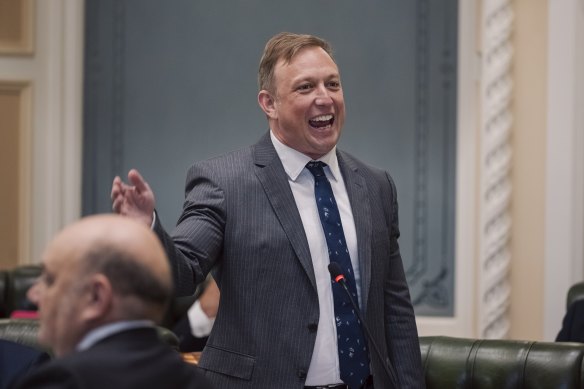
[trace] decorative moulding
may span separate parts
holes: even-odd
[[[34,51],[34,4],[33,0],[0,0],[0,55],[31,55]]]

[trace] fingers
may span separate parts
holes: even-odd
[[[121,213],[121,208],[126,199],[127,196],[132,196],[131,192],[136,191],[135,187],[127,184],[123,182],[119,176],[116,176],[113,181],[112,188],[110,196],[112,203],[112,211],[116,213]]]
[[[122,182],[119,176],[116,176],[113,181],[112,186],[110,197],[113,200],[120,194]]]
[[[121,213],[121,207],[124,201],[124,200],[123,196],[117,196],[112,202],[112,211],[115,213]]]
[[[131,169],[128,174],[128,178],[130,182],[134,185],[138,193],[142,193],[146,191],[150,191],[150,188],[148,184],[143,178],[139,172],[135,169]]]
[[[152,219],[152,212],[154,211],[155,203],[154,195],[147,182],[145,181],[137,170],[131,169],[128,174],[129,184],[124,183],[119,176],[115,177],[112,184],[112,188],[110,196],[112,203],[112,211],[119,214],[147,219]]]
[[[121,204],[123,201],[123,183],[120,177],[116,176],[113,181],[112,186],[110,197],[112,201],[112,211],[119,214]]]

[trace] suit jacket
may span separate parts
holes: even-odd
[[[300,216],[282,164],[267,132],[254,146],[193,165],[187,173],[184,208],[172,236],[165,234],[158,217],[154,228],[159,235],[171,260],[178,294],[193,294],[196,281],[201,283],[209,270],[215,265],[214,276],[221,291],[221,300],[213,329],[199,363],[213,383],[222,388],[303,388],[314,347],[319,314],[317,290],[310,252]],[[356,227],[361,278],[362,311],[376,344],[380,346],[384,359],[390,358],[397,372],[401,388],[423,388],[424,384],[416,325],[397,241],[399,235],[396,191],[391,177],[381,170],[367,166],[345,152],[338,151],[338,159],[350,201]],[[372,352],[371,369],[376,389],[389,388],[382,361]]]
[[[47,353],[25,345],[6,340],[0,339],[0,389],[4,389],[9,388],[12,382],[32,372],[39,366],[48,361],[50,357]]]
[[[577,300],[571,303],[563,319],[562,327],[556,338],[556,341],[579,342],[584,342],[584,300]]]
[[[190,365],[183,361],[179,353],[160,340],[155,328],[141,328],[119,332],[100,341],[88,349],[54,360],[40,368],[20,382],[17,387],[23,389],[74,389],[130,389],[203,388],[214,388],[204,377],[202,372],[194,365]]]
[[[182,352],[198,352],[202,351],[208,339],[208,336],[201,337],[197,337],[192,334],[191,326],[190,321],[188,315],[185,314],[172,328],[172,332],[176,335],[179,340],[179,350]]]

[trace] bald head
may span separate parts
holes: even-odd
[[[38,304],[41,323],[39,340],[53,348],[57,354],[65,354],[73,349],[76,343],[90,330],[101,325],[122,320],[146,320],[160,321],[172,292],[171,271],[164,251],[156,235],[145,226],[122,216],[114,215],[99,215],[87,217],[64,228],[51,242],[45,251],[43,259],[44,270],[41,279],[29,293],[31,300]]]
[[[53,240],[47,248],[47,252],[56,251],[63,253],[70,253],[70,261],[77,261],[89,265],[87,256],[91,253],[96,254],[102,249],[110,250],[124,255],[127,260],[131,260],[142,266],[151,269],[153,273],[160,274],[161,278],[170,277],[170,272],[164,251],[157,237],[151,230],[128,218],[111,214],[86,217],[64,228]]]
[[[115,215],[98,215],[88,217],[65,228],[53,241],[49,247],[49,251],[56,251],[63,260],[69,260],[68,266],[79,270],[79,276],[100,273],[104,274],[110,281],[115,294],[126,297],[132,295],[147,302],[162,304],[169,298],[171,286],[171,275],[167,259],[159,240],[151,230],[130,219]]]

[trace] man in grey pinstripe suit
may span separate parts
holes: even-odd
[[[398,388],[424,388],[424,383],[416,325],[397,240],[399,236],[396,190],[392,179],[386,172],[366,165],[336,147],[344,121],[345,109],[339,71],[327,42],[315,36],[280,33],[268,41],[260,63],[258,103],[267,116],[270,131],[252,146],[220,157],[194,164],[187,174],[183,212],[172,235],[165,232],[154,209],[154,195],[136,169],[128,173],[130,185],[115,177],[111,193],[114,211],[137,219],[153,227],[163,243],[172,263],[176,292],[181,295],[191,294],[212,268],[221,291],[221,299],[213,330],[199,363],[213,383],[222,388],[293,388],[333,386],[347,389],[340,377],[331,281],[327,268],[329,260],[327,247],[314,198],[314,179],[305,167],[308,162],[318,160],[326,163],[325,171],[338,205],[357,286],[359,304],[374,342],[380,349],[382,357],[370,351],[370,370],[372,377],[365,387],[392,388],[385,364],[394,365]]]

